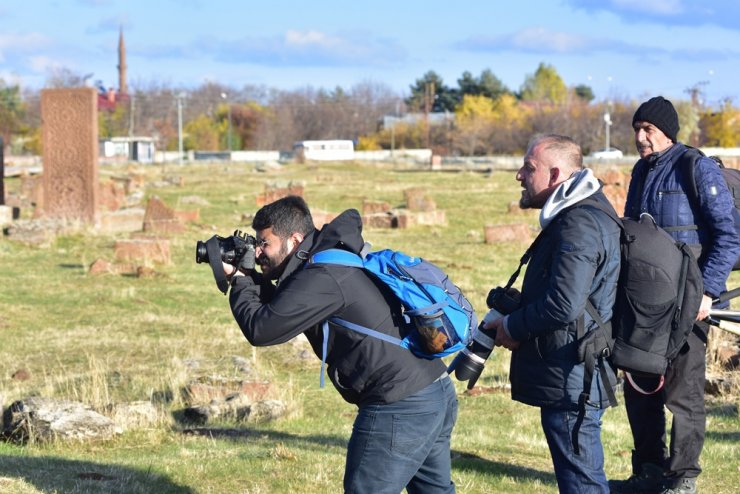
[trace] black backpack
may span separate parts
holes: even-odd
[[[687,180],[687,188],[686,192],[689,199],[693,204],[698,204],[699,196],[695,179],[695,168],[697,160],[707,156],[699,149],[687,146],[687,150],[680,158],[677,165],[683,175]],[[718,156],[708,156],[719,166],[723,177],[733,198],[734,204],[733,214],[735,222],[736,231],[740,234],[740,170],[727,168]],[[739,256],[734,265],[733,270],[740,270],[740,258]],[[695,225],[689,225],[681,228],[695,228]]]
[[[701,272],[696,259],[688,245],[674,240],[669,234],[658,226],[650,215],[644,213],[639,220],[627,218],[620,219],[594,201],[593,205],[605,211],[621,228],[621,265],[616,300],[610,325],[614,341],[610,351],[610,362],[618,368],[636,375],[663,376],[670,361],[677,356],[692,330],[703,295],[703,284]],[[591,315],[592,307],[587,307]]]

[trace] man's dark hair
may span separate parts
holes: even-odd
[[[302,197],[290,195],[280,199],[262,207],[256,214],[252,222],[252,226],[255,231],[263,230],[272,227],[273,233],[280,238],[286,238],[295,232],[300,233],[305,236],[309,234],[315,229],[312,217],[308,206]]]

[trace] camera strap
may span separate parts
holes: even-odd
[[[222,293],[226,295],[229,286],[229,282],[226,277],[223,267],[219,242],[218,238],[214,236],[205,243],[210,266],[212,270],[217,286]]]
[[[513,286],[521,271],[522,267],[528,263],[535,248],[540,241],[543,236],[549,225],[543,228],[521,258],[519,265],[508,281],[503,291],[506,291]]]

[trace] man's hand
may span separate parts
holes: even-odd
[[[224,272],[226,276],[229,280],[234,276],[243,276],[245,275],[234,266],[230,264],[223,262],[222,263],[224,271]]]
[[[709,312],[712,306],[712,299],[707,295],[703,295],[701,303],[698,314],[696,320],[700,321],[703,320],[709,316]]]
[[[504,328],[503,321],[504,318],[499,318],[495,320],[485,324],[483,328],[488,329],[494,328],[496,332],[495,346],[502,346],[510,350],[516,350],[521,343],[508,336]]]

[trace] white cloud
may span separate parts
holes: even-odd
[[[285,40],[286,46],[293,47],[304,47],[308,46],[319,45],[325,47],[336,46],[342,41],[338,38],[333,38],[323,33],[316,31],[308,31],[304,32],[292,30],[288,30],[285,35]]]
[[[43,47],[49,44],[48,37],[36,32],[20,34],[10,33],[0,34],[0,51],[8,49],[15,51],[20,51],[25,52]]]
[[[644,12],[661,15],[678,15],[684,12],[684,7],[681,0],[652,0],[648,1],[642,0],[612,0],[611,2],[614,7],[635,12]]]
[[[49,71],[53,69],[57,69],[62,67],[58,60],[45,56],[33,56],[28,59],[30,68],[35,72],[40,73],[44,73]]]
[[[551,31],[540,27],[534,27],[525,29],[513,34],[511,43],[512,47],[515,47],[526,50],[542,50],[545,46],[550,51],[565,53],[577,51],[587,48],[589,44],[589,40],[581,36],[568,33]]]

